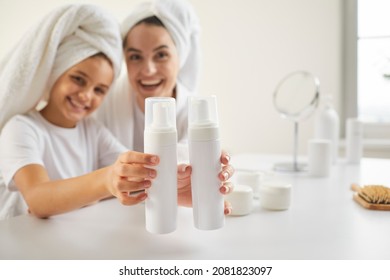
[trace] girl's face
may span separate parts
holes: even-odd
[[[50,122],[61,127],[71,128],[76,126],[77,122],[89,115],[99,107],[110,86],[113,82],[114,74],[113,69],[110,63],[105,57],[99,55],[88,58],[72,67],[59,77],[51,89],[50,96],[47,106],[41,112],[42,116]]]
[[[140,108],[144,111],[144,102],[146,97],[172,97],[173,95],[179,68],[179,60],[176,48],[172,39],[167,30],[163,27],[141,23],[131,29],[126,38],[124,52],[127,66],[128,78],[132,87],[137,92],[137,102]]]

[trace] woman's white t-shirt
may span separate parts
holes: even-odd
[[[93,118],[86,118],[79,122],[75,128],[66,128],[55,126],[42,117],[38,111],[32,111],[27,114],[14,116],[4,127],[0,136],[0,169],[4,182],[0,186],[0,219],[19,214],[21,210],[27,207],[21,207],[20,203],[24,203],[23,199],[17,199],[14,191],[18,190],[13,181],[14,174],[21,168],[30,164],[38,164],[44,166],[51,180],[64,179],[79,176],[108,165],[114,163],[120,153],[124,152],[126,148],[116,140],[112,134],[101,124]]]

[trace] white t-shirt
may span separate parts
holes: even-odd
[[[144,136],[145,120],[145,116],[137,104],[133,103],[134,121],[134,128],[133,147],[135,151],[143,152],[144,150]]]
[[[15,214],[15,209],[21,207],[12,203],[8,203],[7,208],[9,209],[4,209],[3,205],[12,198],[16,202],[15,195],[9,192],[17,190],[13,180],[15,173],[21,168],[30,164],[38,164],[44,166],[51,180],[64,179],[83,175],[92,171],[114,163],[120,153],[124,152],[126,148],[116,140],[112,134],[101,124],[92,118],[87,118],[79,122],[75,128],[66,128],[55,126],[42,117],[38,111],[32,111],[25,115],[18,115],[14,117],[6,124],[1,133],[0,138],[0,169],[4,182],[0,187],[0,219],[10,216],[10,212]]]

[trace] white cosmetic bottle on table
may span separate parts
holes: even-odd
[[[331,143],[331,160],[334,165],[337,162],[338,158],[339,141],[340,135],[339,137],[340,124],[339,117],[336,111],[333,106],[332,101],[332,97],[329,95],[325,95],[323,98],[325,104],[321,108],[319,112],[316,117],[315,124],[315,138],[320,139],[328,139]]]
[[[348,118],[346,124],[346,157],[347,163],[355,164],[359,164],[363,155],[363,123],[359,119],[353,118]]]
[[[209,97],[189,97],[189,149],[190,163],[192,167],[191,183],[192,187],[192,197],[194,221],[195,227],[202,230],[212,230],[220,228],[224,226],[225,219],[224,214],[224,200],[222,195],[219,190],[221,183],[218,177],[221,167],[220,158],[221,154],[218,119],[216,97],[212,96]]]
[[[145,210],[146,228],[150,233],[163,234],[171,232],[175,230],[177,226],[177,137],[176,122],[175,99],[166,97],[152,97],[146,99],[145,106],[144,152],[151,154],[158,155],[160,159],[159,163],[155,168],[157,172],[157,176],[152,182],[152,186],[147,191],[148,196],[145,202]]]

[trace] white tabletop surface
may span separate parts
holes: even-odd
[[[376,159],[363,159],[360,165],[349,165],[340,161],[333,167],[329,178],[310,178],[306,173],[284,174],[272,172],[273,163],[281,158],[274,156],[249,155],[238,155],[233,158],[234,166],[238,169],[260,170],[266,172],[268,179],[282,180],[293,184],[291,207],[285,211],[270,211],[261,208],[258,200],[254,200],[255,206],[251,215],[226,218],[226,224],[224,228],[212,231],[203,231],[194,229],[191,208],[179,208],[178,227],[175,232],[164,235],[149,234],[145,229],[144,212],[144,204],[130,207],[123,206],[113,198],[85,208],[47,219],[40,219],[27,215],[14,218],[0,222],[0,259],[199,259],[368,259],[390,259],[390,211],[377,211],[364,209],[352,199],[351,183],[390,185],[390,160]]]

